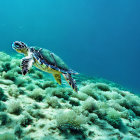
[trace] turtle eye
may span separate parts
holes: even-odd
[[[15,45],[19,45],[20,44],[16,42]]]
[[[16,41],[11,45],[15,48],[20,48],[21,47],[21,43],[18,41]]]
[[[15,48],[20,49],[21,47],[21,45],[17,44],[15,44]]]

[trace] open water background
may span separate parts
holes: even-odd
[[[93,76],[98,76],[118,83],[135,92],[136,93],[140,93],[140,0],[4,0],[0,2],[0,51],[4,51],[12,55],[14,52],[11,47],[11,43],[16,40],[22,41],[26,43],[30,46],[35,45],[51,50],[57,54],[64,59],[67,64],[73,69],[81,73]]]

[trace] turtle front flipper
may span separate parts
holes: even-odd
[[[24,75],[26,75],[32,66],[34,61],[32,58],[33,57],[24,57],[21,62],[21,67],[23,76]]]
[[[61,85],[61,75],[59,74],[53,74],[53,76],[59,85]]]
[[[62,75],[63,75],[65,79],[75,92],[79,91],[78,90],[77,88],[76,81],[72,78],[71,74],[68,73],[66,74],[63,73]]]

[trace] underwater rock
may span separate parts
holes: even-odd
[[[119,128],[121,124],[120,113],[113,108],[110,108],[107,112],[106,118],[107,122],[113,126],[113,127],[118,128]]]
[[[70,128],[76,129],[80,129],[82,128],[82,124],[86,123],[86,117],[85,117],[81,115],[76,114],[74,111],[70,110],[65,110],[67,111],[60,111],[59,114],[58,114],[56,119],[58,127],[61,129]]]
[[[0,65],[3,67],[0,67],[0,140],[12,140],[16,139],[31,140],[44,140],[48,139],[55,140],[65,140],[69,139],[78,140],[78,139],[83,140],[104,140],[113,139],[117,140],[120,139],[125,140],[129,139],[136,140],[140,139],[140,97],[132,93],[121,88],[116,84],[106,80],[88,77],[83,75],[81,76],[73,76],[78,82],[78,86],[79,90],[78,93],[74,92],[68,85],[64,83],[60,86],[53,80],[51,75],[47,75],[43,72],[37,71],[33,67],[27,76],[22,77],[20,67],[20,61],[16,58],[19,56],[11,57],[5,53],[0,53]]]
[[[6,106],[1,100],[0,103],[0,112],[6,110]]]
[[[10,114],[20,115],[20,114],[22,110],[22,106],[21,108],[20,102],[16,101],[12,100],[14,101],[10,101],[7,109],[7,112],[12,113]]]
[[[1,55],[0,60],[0,61],[4,62],[2,63],[9,62],[11,59],[11,57],[7,54],[3,52],[0,52],[0,57]]]
[[[11,120],[8,114],[4,112],[0,112],[0,126],[9,124],[11,121]]]
[[[1,134],[0,135],[0,140],[16,140],[16,135],[15,137],[14,133],[6,132]]]
[[[108,85],[104,83],[97,83],[96,85],[95,83],[95,88],[97,88],[102,91],[110,91],[110,89]]]
[[[21,138],[23,131],[21,127],[19,126],[21,125],[17,125],[15,128],[14,133],[18,138]]]
[[[47,97],[46,99],[49,106],[53,107],[54,108],[60,108],[61,106],[59,102],[58,101],[57,97]]]
[[[0,84],[9,85],[15,84],[14,83],[14,82],[10,80],[6,80],[2,79],[4,80],[0,80]]]
[[[44,97],[44,90],[40,89],[42,88],[36,88],[38,89],[34,89],[29,95],[29,97],[30,97],[36,100],[37,101],[42,101]]]
[[[84,101],[82,105],[83,109],[89,111],[91,113],[98,108],[98,107],[96,102],[97,101],[92,98],[90,97],[85,100],[87,101]]]
[[[4,94],[4,91],[1,87],[0,89],[0,100],[2,101],[6,101],[8,97]]]
[[[26,127],[32,124],[33,120],[31,116],[27,113],[25,113],[23,117],[21,119],[20,125],[24,127]]]

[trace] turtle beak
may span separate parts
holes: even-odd
[[[15,45],[13,41],[12,46],[12,48],[15,49]]]

